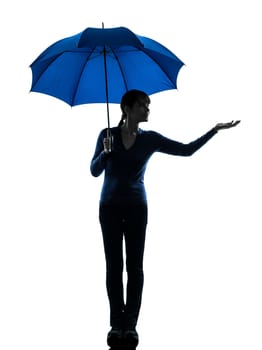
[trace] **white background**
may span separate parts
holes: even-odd
[[[71,108],[63,102],[48,96],[29,92],[31,84],[30,63],[48,46],[59,39],[79,33],[87,27],[107,27],[126,26],[137,34],[153,38],[166,46],[185,62],[178,78],[178,90],[152,95],[150,122],[140,127],[154,130],[179,141],[188,142],[202,135],[217,123],[241,119],[241,123],[237,128],[221,132],[191,158],[184,158],[155,154],[149,164],[145,178],[149,202],[149,219],[145,256],[145,282],[142,307],[138,327],[140,338],[139,349],[150,349],[261,350],[262,309],[261,254],[261,130],[261,19],[259,1],[205,0],[153,1],[69,1],[48,0],[44,2],[12,1],[1,3],[1,55],[0,178],[0,270],[0,330],[0,346],[1,350],[84,349],[106,349],[106,335],[109,329],[109,308],[105,287],[105,265],[102,240],[98,219],[98,202],[103,178],[91,178],[89,166],[99,131],[106,126],[106,105],[88,105]],[[116,125],[120,118],[119,105],[110,105],[111,125]]]

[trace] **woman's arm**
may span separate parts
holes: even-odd
[[[232,128],[240,123],[240,121],[232,121],[228,123],[221,123],[217,124],[217,125],[205,134],[199,138],[187,144],[186,144],[168,139],[163,136],[161,136],[160,146],[158,150],[158,151],[169,154],[173,155],[186,156],[190,156],[192,155],[209,141],[219,130]]]
[[[164,153],[172,155],[183,156],[187,157],[192,155],[211,139],[217,132],[213,127],[212,129],[205,134],[199,138],[187,144],[183,143],[167,138],[162,135],[160,135],[158,151]]]
[[[105,135],[105,131],[103,130],[98,137],[98,138],[95,150],[94,155],[91,161],[90,168],[91,173],[94,177],[98,177],[103,171],[105,169],[106,159],[108,156],[104,149],[104,142],[103,142]]]

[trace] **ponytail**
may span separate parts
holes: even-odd
[[[120,127],[123,125],[127,117],[127,115],[126,114],[122,114],[121,120],[120,121],[118,125]]]

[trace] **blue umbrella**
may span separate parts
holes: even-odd
[[[159,43],[151,39],[136,34],[124,27],[116,28],[88,28],[76,35],[60,40],[49,47],[30,65],[32,72],[32,82],[31,91],[47,94],[62,100],[72,106],[90,103],[107,103],[107,111],[108,131],[110,128],[108,103],[119,103],[123,94],[128,90],[137,89],[145,91],[148,95],[165,90],[176,89],[177,75],[183,63],[175,54]]]

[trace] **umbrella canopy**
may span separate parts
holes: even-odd
[[[109,28],[110,29],[88,28],[79,34],[60,40],[49,47],[31,64],[32,74],[32,82],[31,91],[47,94],[62,100],[72,106],[90,103],[119,103],[123,94],[129,89],[139,89],[145,91],[148,95],[165,90],[176,89],[177,75],[183,63],[175,54],[159,43],[151,39],[135,34],[125,27]]]

